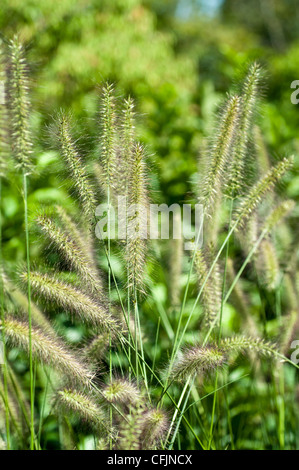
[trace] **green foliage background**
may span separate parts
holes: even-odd
[[[45,128],[51,121],[54,113],[61,108],[71,108],[83,137],[92,133],[93,121],[97,112],[97,85],[108,79],[117,85],[121,93],[130,94],[136,99],[140,118],[140,135],[149,148],[152,166],[156,173],[154,184],[157,199],[167,202],[177,201],[189,191],[202,136],[210,129],[214,112],[220,99],[229,88],[237,73],[250,61],[257,60],[264,65],[268,75],[265,87],[267,102],[263,110],[262,127],[273,158],[296,152],[299,146],[297,132],[299,121],[298,108],[290,103],[290,83],[297,78],[299,40],[295,26],[298,13],[294,2],[272,1],[276,10],[274,34],[270,21],[262,15],[259,1],[226,1],[214,17],[204,16],[201,9],[203,2],[180,1],[102,0],[87,1],[83,0],[38,1],[2,0],[0,15],[0,29],[4,40],[17,32],[28,46],[33,84],[33,99],[35,112],[32,116],[33,125],[38,135],[43,136],[36,159],[40,172],[30,199],[55,201],[64,198],[63,190],[57,182],[55,171],[58,166],[57,156],[50,147]],[[10,239],[18,210],[18,195],[8,193],[4,209],[8,223],[12,226],[6,237]],[[297,175],[286,189],[290,197],[299,197],[299,180]],[[22,257],[18,233],[9,246],[11,256]],[[43,181],[44,170],[50,165],[53,170],[51,179]],[[84,142],[87,149],[94,144],[88,140]],[[190,14],[185,19],[184,8]],[[295,171],[299,165],[297,157]]]

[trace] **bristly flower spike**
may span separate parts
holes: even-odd
[[[169,427],[169,423],[168,418],[166,414],[162,409],[155,408],[146,412],[144,416],[144,429],[141,437],[143,450],[149,449],[150,450],[156,448],[165,435]]]
[[[218,348],[213,346],[201,347],[194,346],[187,348],[183,351],[181,351],[171,370],[170,378],[175,381],[182,382],[186,380],[190,377],[210,372],[224,365],[226,358],[223,352]]]
[[[207,280],[203,289],[202,296],[202,300],[204,311],[204,315],[206,324],[210,326],[214,323],[215,320],[220,307],[221,292],[219,288],[219,283],[217,277],[217,265],[211,277]],[[196,275],[197,273],[199,286],[203,284],[208,276],[209,269],[206,260],[202,251],[202,249],[198,249],[195,254],[194,264]]]
[[[64,388],[64,389],[57,392],[56,399],[56,408],[59,413],[62,409],[68,412],[74,413],[76,415],[92,427],[97,434],[101,433],[105,430],[106,432],[106,424],[105,424],[107,420],[103,411],[97,404],[93,398],[76,390]]]
[[[105,331],[109,331],[113,334],[121,333],[118,323],[99,302],[95,300],[84,292],[75,287],[70,284],[61,281],[57,278],[48,274],[43,274],[35,271],[30,273],[30,281],[33,293],[43,298],[48,301],[53,301],[63,308],[70,312],[75,314],[80,318],[82,322],[91,325],[96,326]],[[28,281],[26,272],[20,275],[24,282]]]
[[[102,92],[101,109],[100,108],[101,117],[102,131],[100,145],[101,143],[101,160],[104,173],[104,178],[106,187],[109,188],[113,186],[113,176],[115,172],[116,144],[116,123],[115,100],[113,86],[108,83],[103,88]]]
[[[144,290],[144,284],[143,277],[145,266],[146,242],[148,227],[149,206],[148,201],[146,171],[144,157],[144,148],[140,143],[136,143],[133,153],[131,169],[129,195],[128,199],[129,207],[133,209],[128,215],[128,230],[127,253],[127,259],[129,274],[129,284],[141,292]]]
[[[203,181],[203,186],[201,190],[200,202],[204,205],[205,213],[211,209],[221,182],[225,167],[229,157],[238,127],[240,107],[240,98],[237,96],[233,96],[228,99],[220,116],[220,127],[213,140],[211,148],[208,149],[209,155],[209,161],[206,174]]]
[[[141,396],[140,392],[134,384],[127,380],[123,379],[112,379],[109,384],[104,387],[103,395],[108,402],[115,403],[124,403],[122,404],[136,403],[140,400]]]
[[[93,375],[86,365],[82,363],[70,352],[66,348],[59,340],[47,335],[38,328],[32,327],[32,353],[34,358],[42,363],[52,367],[69,379],[72,383],[74,382],[84,387],[90,387]],[[27,353],[29,352],[29,329],[28,324],[6,316],[4,325],[0,324],[3,329],[4,326],[5,336],[9,344],[15,347],[19,347]]]
[[[61,113],[58,119],[58,138],[62,155],[64,158],[70,171],[74,186],[80,198],[84,211],[85,216],[90,220],[94,219],[96,205],[95,192],[88,177],[85,166],[83,164],[82,159],[79,154],[71,134],[70,118],[65,114]]]
[[[267,357],[273,357],[273,358],[278,356],[278,352],[275,346],[270,342],[264,340],[260,338],[255,338],[243,336],[236,336],[224,339],[220,342],[220,346],[221,350],[225,353],[236,352],[240,352],[253,351]]]
[[[247,75],[243,84],[242,91],[239,123],[235,141],[232,165],[230,171],[230,182],[229,184],[232,195],[235,196],[239,193],[241,185],[244,180],[244,167],[246,163],[246,159],[248,148],[248,144],[250,140],[253,123],[258,103],[259,95],[259,91],[262,75],[261,67],[257,63],[253,63],[249,68]]]
[[[121,195],[128,196],[128,191],[129,177],[132,160],[135,138],[134,107],[134,103],[130,97],[124,101],[123,120],[121,126],[122,136],[122,159],[121,170],[123,174],[119,175],[123,184]]]
[[[251,188],[247,196],[243,198],[234,216],[233,223],[241,227],[255,209],[263,197],[269,190],[273,188],[274,184],[281,179],[284,174],[290,169],[293,163],[293,157],[289,158],[285,158],[274,167],[262,178]]]
[[[26,175],[32,173],[32,164],[31,160],[32,152],[32,144],[29,121],[30,117],[29,85],[28,76],[28,70],[23,46],[16,36],[9,44],[9,71],[8,75],[9,81],[9,104],[11,119],[11,135],[12,149],[18,165]]]

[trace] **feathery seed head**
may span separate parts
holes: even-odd
[[[56,407],[58,412],[61,413],[61,408],[70,413],[74,413],[80,418],[88,424],[98,433],[100,433],[106,430],[106,418],[104,413],[100,407],[96,404],[93,398],[83,393],[73,389],[66,389],[58,391],[56,397]]]
[[[93,247],[93,242],[89,228],[79,226],[73,219],[66,211],[63,207],[59,206],[55,206],[55,210],[58,217],[60,221],[64,231],[68,233],[69,235],[80,249],[85,255],[88,260],[89,260],[92,270],[96,271],[97,268],[95,263]]]
[[[284,218],[288,216],[293,210],[295,206],[295,201],[291,200],[287,200],[282,202],[275,207],[267,218],[264,225],[264,229],[268,231],[269,232]]]
[[[24,313],[28,316],[28,296],[23,293],[8,277],[5,273],[2,278],[3,282],[4,291],[6,295],[11,301],[13,306],[17,306],[17,312],[18,316],[22,316]],[[53,327],[50,322],[46,316],[37,306],[32,300],[31,303],[31,308],[32,320],[35,325],[39,327],[45,332],[56,337],[56,333]]]
[[[123,105],[120,128],[119,142],[116,154],[115,175],[114,173],[113,183],[116,194],[128,197],[130,173],[132,166],[132,160],[135,138],[135,126],[134,119],[135,117],[133,100],[130,97],[124,101],[124,105]]]
[[[247,196],[243,198],[238,208],[234,217],[233,224],[237,224],[238,226],[242,226],[259,203],[264,195],[273,187],[276,182],[280,180],[285,173],[290,169],[293,163],[293,157],[289,158],[285,158],[274,167],[262,178],[251,188]]]
[[[109,346],[110,340],[111,340],[111,336],[110,332],[105,332],[98,335],[93,338],[89,344],[85,347],[83,351],[84,357],[86,357],[90,363],[97,364],[102,361],[104,357]]]
[[[135,126],[134,119],[135,115],[134,110],[134,103],[131,97],[124,100],[123,115],[122,129],[124,149],[126,152],[125,158],[129,161],[131,157],[132,148],[135,138]]]
[[[62,113],[58,117],[58,140],[61,153],[66,162],[71,175],[74,186],[80,198],[85,214],[89,220],[93,220],[96,206],[95,192],[87,175],[86,168],[83,164],[82,159],[79,154],[71,134],[71,130],[70,117]]]
[[[221,183],[223,173],[232,148],[238,127],[240,108],[240,98],[237,96],[233,96],[228,99],[220,116],[220,126],[217,132],[210,150],[209,163],[201,191],[200,202],[204,205],[205,211],[208,211],[212,206],[219,187]]]
[[[133,209],[128,215],[128,237],[126,250],[129,275],[129,284],[136,287],[140,292],[144,292],[144,282],[143,277],[145,266],[146,244],[145,239],[147,238],[149,209],[147,189],[147,183],[144,158],[144,147],[138,142],[134,148],[132,158],[129,193],[128,201],[129,207]]]
[[[256,337],[258,334],[258,329],[253,316],[250,311],[249,304],[247,297],[239,283],[236,284],[231,294],[231,301],[241,318],[245,331],[248,331],[251,336]],[[227,258],[227,274],[228,288],[233,283],[236,275],[232,258]]]
[[[233,336],[235,337],[227,338],[223,339],[220,344],[220,347],[223,353],[238,352],[253,351],[270,358],[277,356],[277,351],[274,344],[271,343],[260,338],[256,338],[241,336]]]
[[[116,124],[115,99],[113,86],[107,82],[102,91],[101,110],[100,108],[102,129],[101,138],[101,158],[105,179],[105,183],[107,187],[113,186],[113,175],[115,171],[116,141],[117,143],[116,134]]]
[[[30,114],[28,70],[25,55],[24,48],[16,36],[10,41],[9,46],[9,105],[11,117],[11,134],[12,147],[18,166],[27,174],[32,173],[32,164],[31,160],[32,150],[32,144],[29,120]]]
[[[268,290],[272,290],[276,288],[279,282],[280,277],[280,273],[279,264],[275,248],[272,242],[268,239],[264,239],[261,243],[259,247],[258,254],[255,263],[257,270],[258,275],[262,285],[264,285]]]
[[[262,72],[261,68],[257,63],[253,63],[249,68],[248,72],[243,84],[242,90],[239,123],[235,141],[230,177],[229,187],[231,192],[234,196],[238,194],[243,180],[244,167],[246,163],[246,157],[248,149],[248,144],[250,140],[252,128],[257,107],[262,76]]]
[[[45,215],[39,215],[36,220],[37,223],[43,232],[50,240],[60,253],[76,272],[77,272],[83,277],[84,281],[88,284],[92,291],[102,292],[102,283],[97,273],[90,264],[90,260],[70,236],[69,234],[64,232],[56,223],[53,219]]]
[[[7,95],[6,90],[7,84],[7,80],[4,61],[2,48],[0,46],[0,178],[6,177],[8,169],[9,153],[9,140],[7,122],[8,124],[7,107]]]
[[[219,281],[218,276],[218,266],[216,265],[211,276],[207,280],[203,289],[202,294],[202,300],[204,311],[205,321],[207,325],[211,326],[214,322],[219,310],[220,306],[221,293]],[[194,265],[196,272],[198,276],[199,288],[207,278],[209,269],[208,268],[207,262],[204,256],[202,249],[198,249],[195,254]]]
[[[194,376],[204,374],[224,365],[225,361],[225,355],[220,349],[215,346],[201,347],[193,346],[182,351],[174,364],[170,375],[171,379],[177,381],[182,382],[186,380],[191,376]]]
[[[134,406],[131,406],[129,412],[126,416],[126,420],[122,420],[120,424],[119,430],[118,441],[118,450],[142,450],[142,445],[141,438],[143,430],[144,424],[144,418],[145,406],[139,403]]]
[[[115,334],[119,331],[117,322],[101,304],[77,288],[71,285],[61,281],[54,276],[37,272],[30,272],[30,281],[32,289],[32,293],[42,297],[49,302],[53,301],[65,309],[77,315],[81,321],[101,328],[111,333]],[[27,283],[28,277],[25,271],[21,276],[22,280]]]
[[[158,445],[160,440],[162,440],[169,427],[169,423],[168,418],[165,412],[160,409],[155,408],[146,412],[144,416],[144,429],[141,437],[142,443],[143,441],[142,448],[143,450],[148,449],[153,449],[157,445]]]

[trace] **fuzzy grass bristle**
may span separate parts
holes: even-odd
[[[74,414],[77,416],[94,429],[97,434],[107,433],[106,418],[104,411],[98,406],[93,398],[83,393],[73,389],[64,388],[64,389],[58,391],[56,395],[56,409],[60,415],[63,409],[65,412]]]
[[[47,335],[36,327],[33,327],[31,336],[32,342],[32,353],[34,358],[44,364],[52,367],[71,381],[86,387],[90,387],[93,375],[90,370],[71,353],[59,340]],[[6,316],[4,325],[0,323],[4,331],[6,339],[11,346],[20,348],[28,354],[29,350],[29,329],[28,324],[14,319],[10,317]]]
[[[0,48],[0,178],[6,178],[9,167],[9,160],[10,156],[9,147],[9,138],[8,115],[8,104],[7,89],[6,89],[8,85],[7,80],[7,76],[5,68],[5,62],[4,55],[1,45]]]
[[[216,369],[223,366],[225,364],[226,358],[223,352],[219,348],[212,346],[203,347],[197,346],[189,347],[180,352],[171,370],[170,379],[174,381],[183,382],[191,377],[199,375],[203,375]]]
[[[32,293],[47,300],[49,302],[54,302],[68,311],[77,315],[81,321],[92,325],[115,334],[119,332],[118,324],[105,308],[105,307],[88,295],[77,288],[60,280],[54,275],[44,274],[34,271],[30,272],[30,281],[32,289]],[[26,271],[21,276],[22,280],[27,283],[28,279]]]
[[[224,170],[230,154],[238,127],[240,108],[240,98],[237,96],[232,96],[226,102],[219,118],[220,124],[219,129],[216,130],[216,135],[210,148],[208,148],[209,155],[208,156],[209,162],[206,174],[203,181],[201,190],[200,201],[203,205],[206,214],[210,210],[213,205],[217,191],[222,181]]]
[[[115,403],[124,403],[122,404],[136,403],[140,400],[141,396],[140,392],[136,386],[128,380],[122,379],[117,379],[113,378],[111,382],[104,387],[103,391],[103,395],[108,402]]]
[[[83,354],[86,359],[93,364],[97,364],[103,360],[107,351],[109,347],[110,339],[110,332],[106,332],[101,334],[96,335],[83,350]]]
[[[241,352],[252,351],[260,354],[269,358],[273,358],[277,357],[278,352],[274,344],[261,338],[255,338],[243,336],[242,335],[223,339],[220,344],[221,350],[227,353],[234,352]]]
[[[204,318],[207,325],[213,325],[219,310],[221,301],[221,293],[219,287],[217,267],[213,270],[212,276],[206,281],[208,273],[209,269],[204,255],[202,249],[196,250],[194,262],[195,270],[198,277],[199,288],[206,282],[203,288],[202,295],[202,302],[204,310]]]
[[[255,261],[255,264],[257,271],[258,276],[261,283],[267,290],[273,291],[277,287],[280,280],[280,270],[279,263],[276,251],[274,245],[270,239],[266,239],[261,242]]]
[[[128,232],[126,252],[129,275],[129,285],[142,292],[144,291],[144,278],[146,250],[146,241],[148,229],[149,203],[148,204],[147,181],[144,157],[144,147],[138,142],[133,149],[128,202],[131,209],[128,215]]]
[[[261,67],[257,63],[253,63],[249,68],[245,79],[243,83],[241,96],[240,109],[240,114],[238,128],[234,145],[233,158],[230,170],[230,180],[229,185],[231,194],[235,196],[239,193],[241,188],[244,183],[244,170],[246,163],[246,158],[248,155],[248,145],[250,140],[255,117],[257,112],[259,97],[259,90],[261,85],[262,75]]]
[[[29,90],[28,67],[26,61],[24,47],[16,35],[9,43],[8,47],[9,53],[8,84],[8,95],[11,124],[11,136],[12,148],[17,164],[25,174],[30,174],[33,168],[32,163],[32,140],[30,126],[30,109]]]
[[[161,409],[153,408],[145,413],[144,418],[144,429],[141,437],[143,450],[150,449],[155,449],[160,443],[163,439],[169,427],[169,421],[166,413]]]
[[[117,134],[116,111],[115,109],[116,103],[113,86],[112,84],[106,83],[102,90],[100,110],[101,123],[102,129],[100,141],[101,153],[101,161],[106,188],[113,186],[113,176],[115,173],[115,165],[117,142]]]
[[[236,211],[233,222],[237,226],[242,226],[260,202],[262,198],[268,191],[272,189],[276,182],[280,180],[287,171],[292,167],[293,161],[293,157],[289,158],[285,158],[274,167],[251,188],[246,197],[243,198]]]
[[[91,267],[89,259],[86,255],[69,235],[62,230],[53,219],[44,214],[41,214],[35,219],[42,231],[49,239],[65,259],[68,264],[83,277],[84,280],[91,289],[93,291],[101,293],[103,288],[101,280],[98,275]]]

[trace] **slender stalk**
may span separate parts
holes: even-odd
[[[278,391],[276,399],[278,411],[278,421],[279,419],[278,431],[280,447],[281,451],[285,449],[285,404],[284,400],[285,390],[284,369],[279,364],[278,371]],[[282,327],[281,306],[281,282],[275,293],[276,315],[279,320],[281,328]]]
[[[41,408],[38,433],[38,437],[37,439],[39,447],[40,447],[41,437],[42,428],[43,424],[44,414],[46,403],[47,396],[49,383],[49,377],[46,373],[46,382],[44,391],[43,396],[42,406]]]
[[[107,229],[108,235],[107,239],[108,249],[107,248],[109,262],[108,265],[108,301],[109,315],[111,311],[111,269],[110,265],[111,255],[111,244],[110,235],[111,231],[110,222],[110,173],[108,170],[108,180],[107,193],[108,215],[107,213],[108,219],[108,225]],[[109,373],[110,383],[112,380],[112,347],[111,334],[109,334]],[[113,421],[113,410],[110,405],[109,413],[110,425],[110,429],[112,429]],[[110,435],[110,450],[112,450],[113,443]]]
[[[145,365],[144,346],[143,348],[142,334],[141,329],[139,312],[138,305],[137,292],[135,292],[136,298],[135,306],[136,312],[136,316],[138,331],[140,346],[141,355],[143,359],[143,378],[148,395],[150,401],[151,399],[148,387],[147,372]]]
[[[8,394],[8,386],[7,379],[8,381],[7,358],[6,349],[4,328],[2,328],[2,336],[3,358],[3,376],[4,394],[5,416],[5,423],[7,444],[7,449],[10,450],[10,430],[9,417]],[[4,296],[3,273],[3,266],[2,243],[2,214],[1,210],[2,204],[2,179],[0,176],[0,274],[1,278],[0,280],[1,312],[1,320],[4,326],[5,323],[4,306]]]
[[[193,379],[190,385],[189,390],[186,397],[177,422],[175,430],[172,437],[171,441],[169,445],[168,450],[172,450],[176,437],[178,433],[181,422],[182,419],[186,410],[187,404],[189,400],[190,395],[192,390],[193,384],[195,379]],[[189,380],[188,382],[186,385],[190,384],[189,383]]]
[[[218,346],[221,340],[222,328],[223,311],[224,305],[224,298],[226,282],[227,263],[229,252],[229,243],[230,239],[229,238],[226,247],[226,251],[224,271],[223,277],[222,292],[221,304],[220,313],[219,327],[218,342]],[[211,444],[213,436],[214,417],[215,413],[216,404],[217,398],[218,376],[218,369],[216,372],[214,391],[215,389],[213,400],[211,423],[210,429],[208,449],[210,449]],[[232,218],[233,202],[233,198],[231,198],[229,221],[228,233],[230,230],[231,222]]]
[[[157,347],[158,341],[160,330],[160,316],[158,319],[158,323],[156,333],[155,346],[154,351],[154,355],[152,363],[152,369],[155,370],[156,357],[157,353]],[[151,375],[151,379],[150,381],[151,383],[153,379],[153,375]]]
[[[196,248],[198,245],[201,232],[203,224],[203,220],[202,218],[200,229],[199,229],[195,243],[195,247],[191,261],[187,281],[185,288],[183,300],[180,311],[178,323],[174,339],[174,342],[171,354],[169,370],[167,376],[163,392],[162,393],[162,402],[166,390],[168,387],[168,381],[171,370],[175,356],[178,350],[182,340],[180,341],[178,347],[177,345],[179,337],[183,316],[187,298],[188,294],[191,277],[195,260]]]
[[[235,450],[234,438],[232,426],[231,414],[230,412],[228,400],[226,388],[223,392],[224,394],[225,401],[227,413],[227,419],[229,431],[230,436],[231,440],[231,444],[232,450]]]
[[[30,449],[34,450],[35,433],[34,430],[34,393],[35,395],[34,386],[34,372],[33,367],[32,344],[32,325],[31,302],[31,294],[30,271],[30,254],[29,237],[28,214],[28,198],[27,179],[27,175],[25,171],[23,173],[24,204],[24,216],[25,224],[26,246],[26,257],[27,275],[28,283],[27,281],[28,297],[28,313],[29,335],[29,356],[30,378],[30,444]]]

